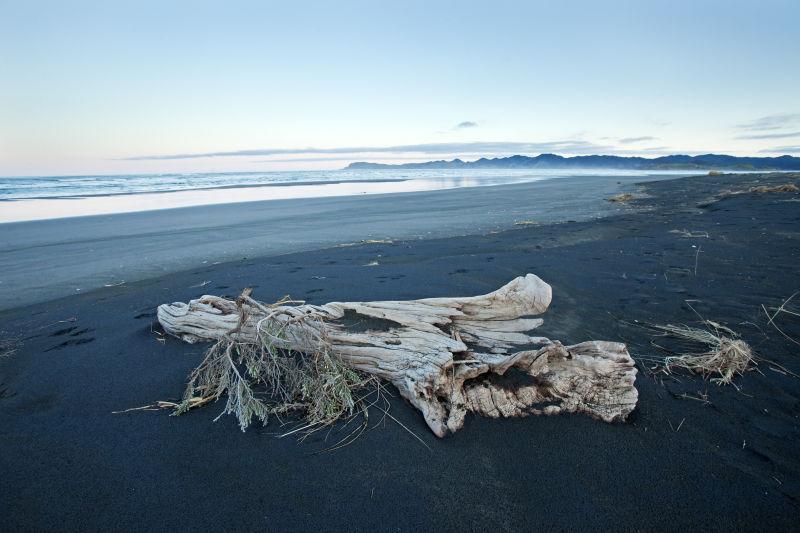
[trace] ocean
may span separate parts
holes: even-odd
[[[371,194],[384,194],[513,184],[575,176],[618,176],[626,181],[632,178],[651,178],[691,174],[686,171],[664,172],[617,170],[490,170],[392,170],[350,170],[149,174],[33,177],[0,177],[0,222],[9,222],[151,210],[226,203]]]

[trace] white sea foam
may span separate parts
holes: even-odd
[[[619,170],[593,170],[575,171],[553,170],[348,170],[292,172],[226,173],[85,176],[39,177],[0,177],[0,222],[7,222],[152,210],[214,204],[283,199],[394,193],[512,184],[571,176],[655,176],[653,172]],[[687,175],[686,170],[674,173],[662,172],[657,174]]]

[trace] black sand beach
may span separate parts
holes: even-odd
[[[5,296],[0,301],[0,310],[53,299],[124,282],[129,283],[216,262],[326,248],[371,239],[414,239],[475,234],[506,228],[520,221],[557,222],[588,219],[620,211],[619,207],[603,200],[626,189],[642,177],[620,175],[562,178],[512,185],[373,195],[295,199],[209,205],[173,209],[0,224],[0,288]]]
[[[604,219],[522,226],[488,235],[492,225],[475,225],[475,235],[337,247],[278,256],[254,255],[213,265],[220,257],[172,262],[189,270],[139,280],[42,303],[19,303],[0,313],[2,335],[20,340],[17,352],[0,360],[0,525],[7,531],[124,529],[131,530],[249,529],[297,531],[426,530],[795,530],[800,512],[800,380],[765,362],[736,381],[738,388],[717,386],[697,376],[677,375],[678,380],[638,375],[639,404],[627,424],[607,424],[579,415],[497,420],[471,417],[460,432],[440,441],[430,433],[418,412],[395,397],[390,413],[426,443],[427,448],[392,420],[374,428],[346,448],[322,454],[324,433],[303,442],[273,436],[282,429],[278,423],[241,432],[232,416],[212,422],[222,407],[215,405],[172,418],[165,412],[111,412],[181,396],[187,375],[202,359],[203,346],[159,338],[154,320],[156,305],[211,294],[234,296],[250,285],[259,300],[274,301],[287,294],[313,303],[481,294],[529,271],[553,285],[554,301],[537,333],[572,343],[592,339],[626,341],[635,359],[662,354],[640,323],[698,323],[696,312],[737,331],[759,354],[800,375],[800,350],[768,323],[761,306],[777,307],[800,287],[800,193],[737,194],[708,204],[707,200],[725,190],[745,190],[754,185],[798,183],[797,175],[698,176],[626,187],[647,194],[625,206],[602,204]],[[54,244],[50,251],[2,260],[18,266],[14,279],[34,293],[28,302],[55,297],[61,248]],[[778,323],[789,336],[800,340],[800,319],[782,315]],[[1,288],[4,300],[25,302],[24,291],[15,283]],[[391,220],[372,236],[348,229],[351,240],[389,237]],[[75,277],[87,255],[63,253]],[[543,200],[521,186],[517,200],[535,206]],[[234,228],[192,242],[214,247]],[[516,213],[498,215],[497,225],[537,216]],[[466,219],[453,232],[468,232]],[[621,188],[609,183],[602,194]],[[101,247],[97,260],[109,262]]]

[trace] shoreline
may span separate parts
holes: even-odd
[[[0,198],[0,202],[21,202],[31,200],[77,200],[89,198],[100,198],[122,196],[162,194],[197,191],[207,191],[237,189],[257,189],[263,187],[319,186],[358,183],[391,183],[409,181],[409,179],[398,178],[374,179],[332,180],[285,182],[250,184],[239,184],[189,188],[170,189],[146,191],[125,192],[97,194],[87,194],[68,196],[32,196],[21,198]]]
[[[510,170],[503,172],[489,169],[469,172],[447,170],[435,171],[364,171],[374,176],[344,180],[329,172],[328,178],[317,181],[304,178],[294,182],[289,181],[253,184],[245,183],[171,188],[171,189],[92,193],[70,196],[56,194],[52,196],[32,194],[23,198],[3,198],[0,202],[0,224],[102,215],[113,215],[125,213],[263,201],[404,193],[482,187],[495,187],[555,179],[610,178],[649,180],[669,179],[697,173],[612,171],[604,169],[580,172],[563,172],[551,170]],[[109,180],[128,176],[108,176]]]
[[[645,361],[659,352],[651,335],[636,323],[697,323],[697,314],[736,330],[760,355],[800,374],[795,347],[769,325],[760,306],[777,307],[800,286],[797,259],[800,255],[800,192],[738,194],[698,207],[724,191],[797,180],[783,176],[706,176],[645,183],[638,199],[605,217],[456,236],[382,242],[193,265],[190,269],[0,312],[3,332],[21,339],[16,355],[0,359],[0,424],[4,429],[0,459],[0,509],[10,529],[194,529],[215,522],[242,529],[296,530],[298,504],[303,508],[303,527],[324,530],[443,530],[489,528],[501,530],[793,530],[800,505],[800,459],[795,451],[800,380],[763,363],[737,380],[737,388],[719,386],[693,375],[649,376]],[[249,286],[258,300],[274,301],[288,294],[315,304],[333,301],[395,300],[483,293],[530,271],[553,286],[553,301],[537,334],[571,343],[594,339],[625,342],[641,367],[636,382],[640,403],[626,424],[607,424],[579,415],[501,419],[469,417],[463,429],[444,440],[433,437],[418,412],[391,396],[391,415],[426,443],[427,448],[391,419],[380,425],[381,411],[370,413],[372,428],[352,444],[333,453],[314,453],[331,444],[319,433],[302,442],[274,437],[284,431],[279,421],[241,433],[233,416],[214,422],[221,405],[205,407],[175,418],[164,411],[112,412],[181,396],[189,372],[202,360],[205,347],[159,336],[154,314],[156,305],[212,294],[234,297]],[[787,334],[800,339],[800,323],[785,319],[779,324]],[[449,213],[458,213],[463,199],[454,199]],[[85,506],[87,492],[101,505]]]
[[[568,177],[517,184],[400,193],[260,201],[106,215],[3,223],[4,240],[0,244],[0,287],[7,296],[0,302],[0,310],[125,282],[129,283],[201,265],[247,257],[275,256],[300,251],[317,249],[369,239],[414,239],[483,233],[513,227],[517,222],[534,220],[539,223],[594,218],[615,213],[626,207],[606,202],[606,198],[634,187],[640,176]],[[47,264],[48,258],[58,258],[58,264]]]

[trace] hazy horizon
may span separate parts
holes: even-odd
[[[800,38],[800,3],[772,0],[764,2],[616,2],[606,5],[585,1],[556,6],[549,2],[445,3],[410,2],[398,7],[363,3],[308,3],[288,5],[256,2],[210,3],[1,2],[0,35],[4,65],[0,75],[0,176],[39,176],[227,172],[338,169],[355,160],[390,163],[552,153],[567,156],[597,154],[652,157],[669,154],[723,153],[738,156],[800,155]]]
[[[337,171],[347,171],[356,172],[361,169],[349,169],[350,164],[365,162],[392,165],[402,165],[406,163],[449,161],[459,159],[467,163],[485,159],[493,159],[494,156],[476,156],[470,157],[453,156],[446,158],[416,157],[393,157],[389,158],[371,157],[361,159],[352,157],[329,157],[317,158],[277,159],[270,162],[307,162],[322,161],[327,162],[336,161],[340,162],[339,166],[333,166],[329,168],[306,168],[302,167],[279,169],[206,171],[206,170],[168,172],[161,171],[139,172],[92,172],[72,174],[34,174],[0,175],[2,179],[68,178],[73,177],[137,177],[179,175],[266,174],[275,173],[323,173]],[[555,166],[527,167],[515,168],[487,167],[488,170],[503,171],[523,171],[596,172],[616,171],[621,172],[627,171],[649,173],[675,173],[680,174],[704,169],[694,168],[633,169],[624,166],[616,167],[605,166],[572,168]],[[622,157],[642,157],[646,159],[655,159],[663,156],[649,156],[610,154],[589,154],[563,155],[567,159],[585,155],[596,156],[618,155]],[[495,157],[502,159],[517,156],[534,158],[541,155],[554,155],[551,153],[542,152],[535,154],[504,154]],[[751,157],[764,158],[795,157],[800,158],[800,156],[788,154],[778,154],[771,156],[764,154],[758,154]],[[741,173],[756,172],[765,172],[763,170],[731,169],[727,172]],[[698,153],[696,154],[663,154],[668,155],[730,155],[728,154]],[[387,170],[403,170],[401,166],[387,168]],[[191,155],[185,159],[200,158]],[[794,172],[794,170],[785,170],[782,172]],[[716,170],[710,166],[706,170]],[[434,167],[430,170],[442,170]]]

